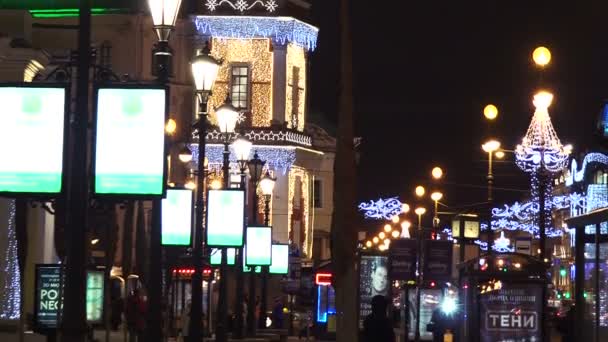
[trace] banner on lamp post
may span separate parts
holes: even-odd
[[[193,191],[186,189],[167,189],[166,198],[162,200],[162,245],[169,246],[190,246],[192,233],[192,215]]]
[[[397,239],[392,241],[389,250],[389,271],[391,280],[412,281],[416,281],[416,273],[417,245],[417,241],[413,239]]]
[[[243,190],[235,189],[228,189],[226,190],[209,190],[207,193],[207,219],[206,240],[207,246],[214,247],[242,247],[244,243],[244,236],[245,194]]]
[[[93,167],[94,172],[93,187],[95,196],[126,197],[134,197],[140,199],[150,199],[163,197],[165,193],[166,175],[165,126],[168,108],[167,91],[166,87],[145,85],[110,85],[96,90],[95,131]]]
[[[66,87],[61,86],[24,83],[0,84],[0,102],[2,106],[2,112],[0,116],[0,145],[5,146],[0,159],[0,193],[16,197],[22,194],[31,197],[51,197],[61,192],[63,187],[62,181],[64,162],[66,122],[65,118],[68,104]]]
[[[272,228],[264,226],[256,226],[254,227],[247,227],[246,238],[247,246],[245,254],[245,264],[249,266],[270,266],[272,263]]]
[[[453,241],[443,240],[424,240],[425,246],[424,255],[425,253],[423,275],[426,280],[449,280],[451,276],[453,255]]]

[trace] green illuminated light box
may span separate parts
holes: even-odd
[[[66,103],[66,91],[64,87],[27,84],[0,84],[0,102],[2,106],[0,113],[0,145],[4,147],[0,161],[0,193],[16,194],[49,195],[60,193],[62,189],[62,184]]]
[[[38,18],[50,18],[73,17],[78,16],[79,12],[79,0],[0,0],[0,9],[28,10],[33,17]],[[125,13],[132,12],[137,9],[135,1],[115,0],[92,0],[92,15],[98,15],[118,13]]]
[[[241,247],[244,242],[245,198],[244,191],[236,189],[231,189],[227,190],[209,190],[207,194],[207,221],[206,237],[207,245],[211,247]]]
[[[274,274],[288,274],[289,264],[289,246],[286,244],[272,244],[272,263],[269,268],[269,273]]]
[[[263,226],[259,227],[247,227],[246,238],[247,244],[250,248],[246,248],[245,259],[246,266],[267,266],[271,265],[272,257],[272,228]]]
[[[95,128],[94,169],[94,193],[98,196],[131,196],[140,199],[149,199],[163,197],[165,190],[166,169],[165,144],[165,124],[167,113],[167,89],[163,87],[138,85],[112,85],[97,89]]]
[[[162,233],[161,237],[162,245],[173,246],[191,246],[192,218],[192,214],[193,192],[188,189],[167,189],[166,198],[162,200]]]
[[[210,263],[212,265],[220,265],[221,263],[221,258],[222,254],[221,249],[216,248],[212,248],[211,250]],[[236,252],[234,248],[227,248],[227,265],[234,265],[235,263],[235,256]]]
[[[88,322],[93,323],[101,323],[103,320],[104,292],[104,271],[87,271],[86,304],[86,317]]]

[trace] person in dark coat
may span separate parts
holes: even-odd
[[[362,342],[395,342],[395,335],[391,321],[387,316],[387,301],[385,297],[380,295],[376,295],[372,299],[371,303],[372,307],[372,313],[365,318],[363,325],[363,331]]]

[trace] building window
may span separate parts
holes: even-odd
[[[313,195],[314,193],[313,200],[314,208],[323,208],[322,199],[323,185],[321,180],[314,180],[313,187]]]
[[[249,105],[249,67],[245,65],[236,65],[231,67],[231,91],[230,96],[232,101],[232,105],[238,109],[243,110],[248,109]]]

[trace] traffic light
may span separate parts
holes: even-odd
[[[561,267],[559,273],[561,277],[566,277],[567,273],[566,269],[565,267]]]

